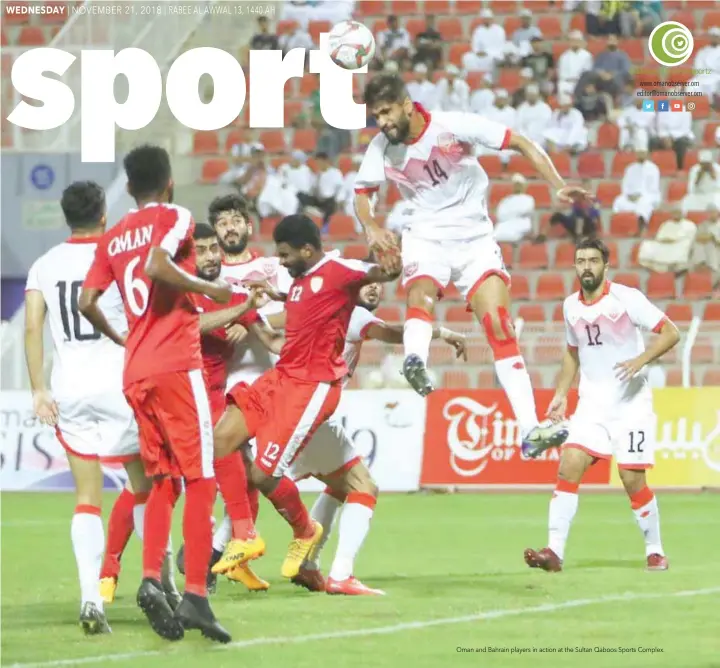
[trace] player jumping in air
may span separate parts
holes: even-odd
[[[59,441],[65,450],[76,487],[76,506],[71,525],[71,537],[77,565],[81,591],[80,624],[87,634],[110,633],[100,593],[100,572],[105,544],[101,510],[103,479],[101,464],[123,462],[136,497],[145,496],[151,488],[140,461],[138,429],[133,414],[122,393],[123,350],[121,342],[109,339],[82,318],[78,308],[80,289],[92,263],[96,247],[106,226],[106,201],[102,187],[92,182],[75,182],[64,190],[60,204],[72,235],[67,241],[52,248],[32,265],[28,274],[26,296],[25,350],[35,413],[43,424],[54,426]],[[127,325],[120,294],[114,285],[99,302],[99,307],[116,330],[125,333]],[[43,329],[48,316],[54,348],[51,390],[45,386],[43,351]],[[130,532],[132,528],[133,493],[128,491],[130,502]],[[142,534],[142,516],[140,512],[136,529]]]
[[[194,276],[195,269],[192,215],[186,209],[172,205],[173,185],[168,152],[158,147],[144,145],[129,152],[124,161],[130,195],[136,200],[139,209],[128,214],[100,240],[80,298],[80,311],[100,331],[125,348],[124,393],[135,414],[140,431],[141,454],[147,475],[154,480],[146,508],[143,550],[143,579],[136,598],[154,631],[168,640],[181,640],[185,628],[198,628],[207,637],[222,642],[231,641],[228,632],[216,621],[207,599],[206,575],[211,552],[212,529],[211,514],[216,493],[211,414],[203,375],[198,316],[188,293],[201,293],[223,303],[232,297],[228,284],[205,281]],[[160,572],[171,528],[172,512],[180,493],[183,479],[186,493],[183,529],[187,549],[185,595],[174,614],[160,588]],[[100,298],[114,283],[119,287],[129,324],[127,341],[120,337],[97,306]],[[217,479],[221,489],[238,486],[246,504],[240,510],[249,519],[244,467],[231,471],[232,462],[228,460],[217,465]],[[243,541],[244,560],[254,556],[253,550],[259,539],[254,534]]]
[[[294,279],[287,295],[276,294],[269,288],[265,289],[273,299],[285,301],[287,315],[286,340],[276,367],[266,372],[250,386],[241,383],[229,390],[229,405],[214,431],[217,456],[225,456],[234,452],[251,438],[256,437],[257,451],[251,473],[253,483],[268,499],[293,528],[294,537],[281,569],[283,577],[296,578],[303,563],[323,537],[322,524],[312,520],[301,500],[296,484],[285,475],[320,425],[334,413],[340,398],[342,382],[348,371],[342,352],[353,308],[363,285],[394,280],[400,273],[399,262],[388,262],[388,270],[361,262],[341,259],[323,252],[319,229],[308,216],[294,215],[283,219],[273,232],[278,257]],[[232,569],[243,557],[234,537],[228,544],[223,555],[213,569],[214,573],[224,573]],[[223,491],[223,495],[234,533],[238,515],[234,499]]]
[[[667,570],[668,564],[661,542],[658,505],[654,494],[647,486],[646,469],[653,467],[657,415],[653,412],[652,393],[643,369],[678,343],[679,335],[676,326],[638,290],[611,282],[607,278],[609,251],[600,240],[584,240],[577,246],[574,265],[582,289],[565,299],[563,306],[567,345],[557,389],[547,414],[554,420],[564,420],[567,404],[567,394],[576,376],[580,372],[579,403],[570,423],[569,435],[562,451],[556,488],[550,503],[548,546],[538,551],[527,549],[524,556],[528,566],[549,571],[562,571],[565,547],[571,524],[578,507],[578,488],[586,469],[599,459],[616,458],[620,478],[629,496],[634,515],[644,537],[648,570]],[[658,335],[646,351],[640,330],[651,331]],[[525,455],[536,457],[544,448],[524,447]]]
[[[474,312],[485,333],[494,355],[496,373],[511,403],[525,443],[541,445],[560,445],[568,434],[564,424],[539,426],[530,378],[518,346],[510,314],[509,276],[487,212],[488,176],[471,152],[474,144],[498,150],[515,149],[528,158],[543,177],[551,183],[561,201],[587,197],[585,191],[566,185],[546,153],[537,144],[503,125],[469,112],[429,112],[411,101],[401,77],[381,74],[368,83],[363,98],[382,132],[371,140],[356,179],[355,207],[371,248],[384,263],[399,251],[395,235],[379,226],[374,217],[371,198],[386,180],[396,184],[405,202],[402,241],[403,285],[407,286],[407,318],[404,330],[404,374],[411,385],[422,397],[434,390],[427,371],[434,305],[448,283],[453,282]]]

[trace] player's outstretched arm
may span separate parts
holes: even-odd
[[[567,407],[567,396],[570,389],[580,368],[578,350],[576,346],[568,345],[563,358],[562,365],[556,388],[555,394],[547,410],[547,417],[555,421],[564,419]]]
[[[357,217],[364,229],[370,251],[375,253],[384,265],[390,261],[385,259],[389,255],[399,254],[399,249],[397,237],[394,233],[380,226],[375,219],[372,210],[370,195],[365,193],[356,193],[354,203],[355,210]]]
[[[33,398],[34,411],[42,423],[53,426],[57,423],[59,413],[57,405],[45,383],[43,333],[47,309],[43,294],[38,290],[28,290],[25,296],[25,355]]]
[[[206,295],[218,303],[226,303],[230,300],[232,293],[230,286],[225,281],[219,280],[215,282],[206,281],[183,270],[174,262],[169,252],[162,247],[153,247],[149,253],[145,268],[145,272],[150,279],[170,286],[180,291]]]
[[[677,326],[670,320],[666,318],[665,319],[657,337],[655,337],[645,351],[636,358],[615,365],[618,379],[623,380],[630,380],[648,364],[659,358],[675,346],[680,341],[680,335]]]
[[[381,283],[394,281],[399,277],[402,271],[402,264],[399,254],[388,254],[383,265],[372,265],[364,277],[360,282],[361,285],[366,285],[374,283]]]
[[[511,132],[508,148],[516,150],[529,159],[541,176],[547,180],[556,191],[559,199],[565,202],[570,202],[580,200],[591,199],[591,195],[583,189],[573,186],[567,186],[564,180],[559,174],[551,159],[542,147],[537,143],[521,134]]]
[[[367,328],[365,335],[366,340],[375,340],[393,344],[403,344],[404,325],[391,325],[382,321],[377,321],[370,324]],[[434,327],[432,337],[435,340],[439,339],[444,341],[455,348],[457,358],[461,357],[467,362],[466,336],[452,331],[444,327]]]
[[[259,294],[256,290],[251,292],[247,300],[240,304],[214,312],[200,314],[199,322],[201,336],[217,329],[224,327],[234,322],[256,307]]]

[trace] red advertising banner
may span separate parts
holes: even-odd
[[[556,481],[560,452],[557,448],[549,450],[533,461],[522,456],[519,428],[506,395],[502,390],[437,390],[428,396],[423,458],[420,485],[483,485],[552,484]],[[593,484],[608,484],[610,477],[610,462],[600,460],[584,475],[583,482]],[[553,395],[553,390],[536,390],[535,396],[539,416],[544,416]],[[573,391],[569,397],[568,414],[574,413],[578,395]]]

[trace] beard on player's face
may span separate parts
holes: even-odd
[[[397,145],[403,143],[408,139],[410,132],[410,118],[405,114],[404,110],[401,109],[398,115],[392,118],[388,118],[381,127],[383,133],[391,144]]]
[[[588,268],[583,269],[578,275],[583,289],[588,292],[592,292],[598,289],[603,283],[605,279],[605,270],[603,266],[597,274]]]
[[[214,281],[220,276],[221,268],[220,260],[204,262],[202,266],[198,265],[196,269],[197,275],[201,278],[208,281]]]
[[[377,284],[373,283],[362,288],[359,293],[358,300],[358,305],[372,312],[378,308],[382,295],[381,287]]]
[[[221,234],[218,234],[218,241],[223,251],[228,254],[239,254],[245,251],[247,247],[249,239],[249,231],[245,230],[244,234],[231,229],[225,231]]]

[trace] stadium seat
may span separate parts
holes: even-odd
[[[250,141],[250,135],[248,131],[243,129],[238,129],[228,132],[225,143],[225,150],[228,154],[234,145],[239,145],[247,143]]]
[[[668,318],[677,323],[687,323],[691,321],[693,316],[692,306],[688,304],[675,302],[667,305],[665,312]]]
[[[554,265],[554,267],[558,269],[569,269],[574,267],[575,244],[569,242],[563,242],[557,244]]]
[[[630,261],[630,266],[635,268],[639,267],[638,262],[638,258],[640,243],[635,243],[632,248],[631,252]]]
[[[451,389],[466,389],[472,386],[468,374],[464,371],[458,370],[444,371],[441,382],[441,387]]]
[[[562,300],[567,296],[564,278],[561,274],[545,273],[538,277],[536,288],[536,298],[543,300]]]
[[[352,160],[352,156],[347,154],[341,154],[338,158],[337,166],[340,171],[345,175],[349,172],[354,171],[355,167]]]
[[[710,146],[715,146],[715,135],[718,127],[720,127],[720,123],[716,122],[706,122],[703,138],[703,143]]]
[[[356,259],[363,260],[367,257],[368,253],[367,246],[360,244],[347,244],[343,250],[343,257],[351,259]]]
[[[669,211],[655,211],[650,219],[647,231],[648,236],[652,237],[657,234],[658,230],[662,223],[669,219],[670,215]]]
[[[228,161],[224,159],[219,159],[210,159],[205,161],[202,168],[201,181],[207,183],[215,183],[219,177],[221,175],[229,169]]]
[[[647,296],[652,300],[659,300],[676,299],[676,294],[675,275],[671,273],[651,273],[647,281],[646,292]]]
[[[636,273],[618,273],[613,276],[613,282],[633,288],[640,290],[641,286],[640,276]]]
[[[586,33],[587,29],[586,24],[586,17],[584,13],[573,13],[570,23],[569,29],[570,31],[577,30],[581,31],[582,33]]]
[[[720,321],[720,302],[711,302],[706,305],[703,317],[705,320],[712,321]]]
[[[545,322],[546,320],[545,310],[543,306],[538,304],[522,304],[518,310],[518,316],[527,322]]]
[[[473,364],[492,364],[493,360],[493,354],[492,349],[483,339],[482,342],[476,343],[470,343],[468,346],[468,361]]]
[[[423,6],[423,13],[426,15],[439,15],[450,14],[452,10],[450,0],[425,0]]]
[[[686,195],[687,187],[687,181],[677,180],[669,182],[667,197],[668,201],[673,202],[681,200]]]
[[[466,42],[454,43],[450,45],[448,56],[448,61],[456,66],[461,67],[462,65],[462,59],[463,55],[471,50],[470,44]],[[461,3],[463,6],[465,3]]]
[[[426,28],[426,23],[425,19],[421,18],[408,18],[405,23],[405,28],[414,42],[418,34],[422,32]]]
[[[485,371],[480,371],[477,378],[478,388],[483,389],[492,389],[497,387],[497,378],[495,372],[488,370],[483,370]]]
[[[466,81],[471,89],[473,91],[480,88],[485,76],[485,72],[476,71],[472,71],[466,73]]]
[[[616,197],[621,194],[621,185],[616,181],[604,181],[597,186],[596,197],[600,204],[605,207],[611,207]]]
[[[467,310],[466,306],[449,306],[445,312],[445,318],[448,322],[459,323],[457,322],[466,323],[473,322],[474,318],[473,313]]]
[[[598,128],[597,143],[597,147],[601,149],[617,149],[619,141],[619,127],[613,123],[605,122]]]
[[[381,306],[375,311],[374,315],[380,319],[390,323],[402,323],[404,319],[400,308],[393,306]]]
[[[669,20],[674,21],[681,23],[686,26],[689,30],[694,31],[696,26],[694,11],[690,10],[680,11],[675,12],[669,16]]]
[[[545,39],[555,39],[561,36],[563,31],[561,21],[557,16],[540,16],[538,19],[537,25]],[[534,8],[535,3],[533,3]]]
[[[564,314],[563,303],[559,303],[553,308],[552,319],[555,322],[564,322]]]
[[[497,206],[501,199],[513,193],[513,185],[508,182],[500,182],[491,185],[490,188],[489,204],[491,208]]]
[[[622,178],[627,166],[636,161],[636,157],[634,153],[621,153],[619,152],[614,154],[611,171],[611,176],[614,178]]]
[[[512,268],[514,261],[514,248],[513,244],[509,243],[501,243],[500,246],[504,263],[507,268]]]
[[[336,240],[355,239],[357,236],[354,223],[354,219],[350,216],[337,213],[330,218],[329,233],[329,238]]]
[[[319,44],[320,40],[320,34],[324,32],[329,33],[332,27],[331,21],[316,20],[314,21],[310,21],[308,27],[308,32],[312,39],[314,44]]]
[[[2,22],[9,25],[17,25],[27,23],[30,17],[29,14],[21,14],[14,10],[30,3],[27,2],[11,1],[9,2],[3,3]],[[13,10],[12,14],[8,9],[13,6]]]
[[[440,33],[444,41],[451,42],[461,41],[464,37],[464,32],[461,22],[455,18],[446,18],[444,19],[440,19],[437,24],[437,29]]]
[[[514,274],[511,281],[511,295],[513,300],[518,301],[522,301],[529,300],[530,296],[529,282],[527,277],[521,274]]]
[[[387,13],[387,8],[385,0],[359,0],[355,5],[355,12],[358,18],[366,17],[379,16],[383,15]]]
[[[592,54],[593,58],[595,58],[606,49],[606,39],[598,37],[586,37],[587,42],[586,45],[586,49]]]
[[[703,378],[703,386],[720,387],[720,368],[710,368],[705,371]]]
[[[713,282],[711,272],[696,272],[687,274],[684,281],[683,293],[683,297],[688,300],[705,299],[709,299],[712,294],[712,290]]]
[[[709,215],[707,211],[690,211],[685,215],[688,219],[698,225],[705,221]]]
[[[647,49],[647,39],[625,39],[621,40],[619,48],[627,54],[631,61],[636,64],[641,64],[645,61]]]
[[[41,15],[41,22],[45,24],[63,24],[70,16],[67,3],[62,1],[47,1],[43,4],[50,9],[61,8],[61,12],[51,12]]]
[[[638,234],[639,225],[637,216],[633,213],[616,213],[611,217],[610,235],[616,237],[632,237]]]
[[[504,171],[504,167],[498,156],[483,156],[478,158],[478,162],[483,168],[491,179],[502,177]]]
[[[515,68],[502,68],[497,81],[497,87],[506,89],[510,93],[520,87],[520,70]]]
[[[507,38],[510,39],[515,31],[521,27],[521,20],[520,16],[516,15],[510,15],[504,18],[503,25]]]
[[[507,172],[510,174],[519,173],[530,178],[536,178],[538,174],[530,160],[524,156],[520,155],[512,155],[507,165]]]
[[[578,175],[581,179],[588,179],[603,178],[605,175],[605,166],[603,154],[598,152],[581,153],[578,157],[578,161],[577,165]]]
[[[259,142],[263,144],[267,153],[281,153],[286,151],[286,146],[284,134],[282,130],[267,130],[260,133],[259,138]]]
[[[43,46],[46,42],[45,35],[41,27],[33,26],[24,26],[22,29],[18,38],[17,42],[19,46]]]
[[[390,13],[404,17],[405,17],[421,13],[418,4],[417,0],[391,0],[390,5]]]
[[[300,95],[305,98],[311,97],[312,93],[319,89],[319,79],[318,75],[305,73],[300,82]]]
[[[309,128],[307,129],[297,129],[294,131],[293,142],[293,149],[301,150],[307,153],[314,153],[318,144],[318,136],[316,130]]]
[[[219,154],[219,144],[217,131],[200,131],[193,134],[193,153],[200,155],[207,154]]]
[[[677,172],[677,159],[674,151],[670,150],[660,150],[652,152],[651,159],[658,167],[662,176],[674,176]]]
[[[553,162],[559,174],[564,178],[571,178],[571,163],[570,156],[566,153],[550,153],[549,156]]]
[[[539,365],[546,364],[550,364],[554,365],[560,363],[566,349],[566,343],[558,337],[553,336],[551,337],[540,337],[532,349],[532,362]]]
[[[527,190],[527,194],[531,196],[535,199],[535,203],[536,209],[546,209],[551,207],[552,203],[552,198],[549,185],[545,182],[536,183],[529,183]]]
[[[518,262],[519,267],[525,270],[547,269],[550,264],[546,244],[540,244],[524,243],[520,248]]]
[[[709,337],[704,337],[700,336],[695,342],[691,351],[691,361],[693,365],[713,363],[715,358],[713,340]]]
[[[672,367],[667,370],[666,377],[666,386],[671,387],[682,387],[683,383],[682,374],[682,369],[678,367]]]
[[[293,19],[282,19],[277,22],[276,26],[275,31],[277,35],[282,35],[291,33],[299,23]]]

